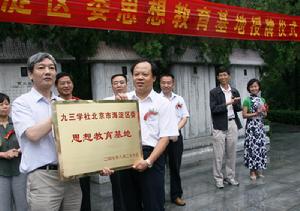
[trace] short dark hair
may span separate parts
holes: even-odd
[[[251,86],[255,83],[257,83],[259,87],[259,91],[261,88],[261,84],[259,80],[255,78],[251,79],[250,79],[247,84],[247,89],[250,94],[250,86]]]
[[[0,103],[3,103],[6,99],[10,105],[10,100],[9,96],[3,93],[0,93]]]
[[[217,76],[221,73],[226,72],[229,76],[230,74],[230,72],[228,67],[223,66],[219,66],[217,69]]]
[[[173,74],[169,73],[164,73],[160,75],[160,79],[163,77],[171,77],[174,82],[175,78]]]
[[[146,59],[142,59],[137,61],[132,65],[131,70],[132,75],[133,73],[133,71],[137,64],[145,62],[149,63],[151,66],[151,70],[152,74],[154,77],[158,77],[159,74],[158,69],[156,65],[156,64],[149,60]]]
[[[127,76],[124,74],[115,74],[111,76],[111,85],[113,80],[115,77],[121,76],[125,78],[126,84],[127,82]]]
[[[36,64],[42,61],[47,58],[52,61],[54,65],[56,70],[57,70],[57,64],[55,59],[51,54],[43,52],[38,52],[40,53],[37,53],[28,58],[27,65],[27,69],[31,74],[33,71],[35,63]]]
[[[63,77],[69,77],[73,83],[73,79],[70,73],[65,72],[61,72],[56,75],[55,85],[57,86],[59,79]]]

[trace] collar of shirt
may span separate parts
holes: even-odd
[[[8,122],[9,124],[13,124],[12,119],[11,117],[8,117]]]
[[[13,124],[11,117],[8,117],[8,122],[7,126],[10,126],[8,125],[12,126]],[[1,127],[2,125],[3,124],[0,125]],[[1,139],[0,141],[1,143]],[[3,126],[3,128],[4,128],[4,127]]]
[[[37,102],[43,99],[45,100],[45,97],[38,92],[35,88],[32,88],[31,91],[32,97],[34,98],[35,102]],[[61,99],[52,92],[51,93],[51,101],[56,101]]]
[[[80,98],[73,96],[72,96],[71,100],[80,100]]]
[[[220,85],[221,90],[224,92],[231,92],[231,87],[232,86],[228,85],[228,89],[227,90],[225,89]]]
[[[171,97],[170,98],[166,97],[162,91],[159,93],[159,94],[167,99],[171,101],[175,99],[178,95],[173,92],[171,92]]]
[[[148,96],[142,100],[137,96],[135,91],[133,91],[129,93],[128,94],[129,98],[135,100],[144,101],[148,100],[153,101],[155,99],[156,95],[155,96],[156,92],[152,89]]]

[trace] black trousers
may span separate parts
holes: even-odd
[[[120,174],[122,195],[124,199],[124,203],[127,211],[164,211],[165,195],[164,186],[165,164],[165,157],[163,153],[155,162],[152,167],[147,169],[143,172],[139,172],[135,170],[131,169],[120,171]],[[144,159],[148,158],[154,148],[144,146],[143,149]]]
[[[180,131],[179,132],[178,140],[175,142],[170,141],[168,147],[167,146],[167,151],[170,175],[170,193],[171,201],[173,201],[178,197],[182,197],[183,192],[181,184],[180,170],[182,158],[183,150],[183,138]]]
[[[82,198],[81,211],[91,211],[90,193],[90,177],[88,176],[84,177],[83,177],[78,180],[80,180],[80,184],[82,192]]]
[[[116,211],[126,211],[125,207],[121,190],[120,177],[120,172],[118,171],[117,170],[114,174],[110,175],[110,179],[112,187],[113,205],[113,210]]]

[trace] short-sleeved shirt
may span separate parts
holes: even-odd
[[[19,149],[19,145],[15,134],[13,124],[11,118],[9,118],[8,123],[8,124],[5,129],[2,124],[1,126],[0,124],[0,139],[1,137],[0,144],[0,152],[5,152],[11,149]],[[19,170],[19,166],[21,158],[20,154],[19,157],[14,157],[16,158],[10,159],[0,158],[0,175],[3,176],[16,176],[20,174]]]
[[[139,99],[134,91],[128,93],[128,98],[134,100],[138,100],[139,106],[139,112],[141,128],[142,140],[142,146],[150,146],[155,147],[157,144],[160,138],[165,137],[177,136],[179,135],[178,131],[178,127],[174,118],[174,111],[172,108],[170,101],[169,101],[157,93],[153,89],[148,96],[144,100]]]
[[[189,113],[187,109],[187,107],[183,98],[180,96],[172,92],[171,95],[171,97],[169,98],[166,97],[162,91],[160,94],[160,95],[164,97],[170,101],[171,103],[171,105],[175,110],[176,117],[177,121],[177,125],[181,120],[181,119],[185,117],[189,117]]]
[[[28,173],[42,166],[49,164],[58,164],[55,141],[52,130],[37,142],[33,142],[28,139],[25,133],[27,129],[49,118],[52,114],[51,103],[52,101],[61,100],[60,98],[56,96],[52,93],[51,102],[40,94],[38,91],[32,88],[30,92],[22,95],[15,100],[12,105],[12,117],[16,134],[22,151],[22,155],[20,167],[20,171],[24,173]]]

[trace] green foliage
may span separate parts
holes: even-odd
[[[1,23],[0,21],[0,42],[4,41],[7,37],[15,38],[19,36],[22,32],[23,26],[19,24],[11,23]]]
[[[140,55],[143,57],[148,58],[161,58],[162,54],[162,50],[163,46],[158,40],[149,40],[151,41],[147,41],[137,42],[137,43],[133,45],[134,50]]]
[[[289,110],[270,110],[268,113],[268,117],[266,118],[272,122],[285,123],[287,124],[300,125],[300,110],[293,110],[295,111]]]
[[[23,30],[19,37],[24,40],[30,40],[35,43],[43,50],[50,50],[55,53],[61,55],[65,55],[66,53],[74,57],[78,60],[85,60],[86,58],[95,54],[98,48],[98,43],[106,38],[106,31],[97,30],[91,29],[87,29],[71,28],[55,26],[33,25],[20,25],[23,26]]]

